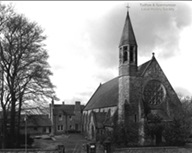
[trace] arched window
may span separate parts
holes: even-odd
[[[130,46],[130,62],[133,62],[134,60],[134,46]]]
[[[123,62],[124,62],[128,60],[127,47],[128,46],[124,46],[123,49]]]
[[[127,51],[124,51],[123,54],[123,62],[127,61]]]

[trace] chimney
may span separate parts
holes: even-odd
[[[76,101],[75,104],[75,109],[76,111],[80,111],[81,109],[81,102],[80,101]]]
[[[62,105],[65,105],[65,102],[63,100]]]

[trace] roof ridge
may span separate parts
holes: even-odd
[[[118,76],[114,78],[110,80],[109,80],[102,84],[103,85],[104,85],[120,77]]]
[[[91,100],[96,93],[102,85],[101,82],[98,87],[94,93],[88,101],[86,105],[85,106],[84,110],[85,110],[87,106],[91,101]]]
[[[97,89],[89,100],[87,104],[86,105],[84,110],[90,110],[90,108],[100,108],[100,106],[104,107],[109,106],[107,107],[111,106],[109,107],[116,105],[117,99],[117,93],[115,92],[118,92],[118,82],[119,76],[116,77],[106,82],[97,88]],[[111,94],[110,98],[109,95],[109,94]],[[107,101],[111,100],[110,101],[110,102]]]
[[[145,67],[144,71],[141,73],[141,77],[146,71],[149,66],[152,63],[153,59],[150,59],[150,60],[144,63],[141,65],[140,66],[144,65],[144,64],[147,64],[147,66]],[[147,63],[148,63],[148,64]]]

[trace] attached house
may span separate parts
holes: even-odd
[[[53,100],[51,105],[50,103],[50,116],[52,124],[52,134],[61,134],[69,132],[81,132],[82,130],[82,110],[83,112],[84,105],[80,105],[82,104],[78,101],[75,102],[75,105],[69,105],[64,103],[64,102],[61,104],[54,104],[54,102]]]
[[[36,114],[37,115],[31,114],[33,115],[27,115],[27,117],[24,115],[21,116],[21,133],[24,134],[27,127],[27,133],[31,135],[37,135],[50,134],[51,132],[51,121],[48,115],[44,115],[40,114],[42,115]]]

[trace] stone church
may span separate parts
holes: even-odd
[[[127,120],[132,120],[135,122],[142,123],[138,130],[140,135],[144,134],[144,126],[143,126],[145,118],[146,106],[150,111],[150,113],[157,115],[163,119],[163,121],[169,121],[180,111],[181,105],[176,93],[167,78],[153,53],[151,59],[144,63],[138,66],[137,62],[138,60],[138,46],[131,22],[128,11],[127,14],[119,46],[119,76],[103,84],[100,84],[86,105],[83,111],[83,131],[89,139],[96,140],[98,135],[103,133],[107,130],[112,131],[114,124],[114,119],[116,119],[118,123],[123,123]],[[145,140],[140,140],[140,143],[143,144]],[[126,109],[128,105],[131,111]]]

